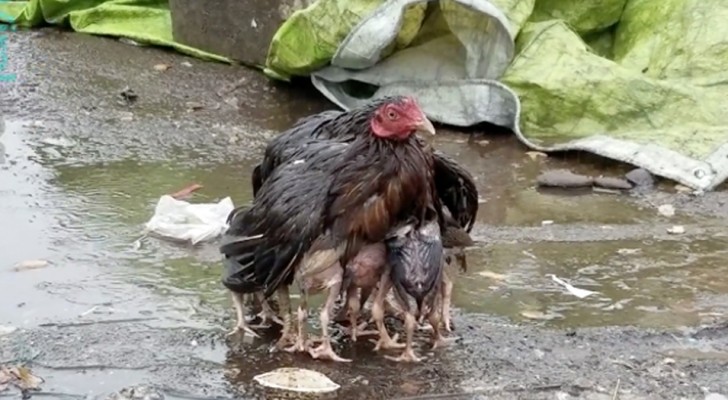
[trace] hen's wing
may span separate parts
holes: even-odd
[[[477,214],[479,205],[478,200],[478,191],[473,178],[469,172],[452,159],[438,151],[434,151],[434,178],[438,196],[443,204],[446,206],[452,216],[468,234],[472,230]]]
[[[263,183],[270,175],[277,166],[286,162],[292,157],[296,157],[296,152],[300,144],[308,141],[312,139],[328,139],[327,135],[320,135],[323,125],[340,115],[342,111],[329,110],[299,119],[294,125],[277,136],[267,145],[263,159],[254,169],[252,175],[253,195],[256,196]]]
[[[258,195],[248,210],[233,211],[230,216],[230,227],[224,236],[224,243],[219,250],[225,255],[226,272],[222,282],[227,286],[233,285],[259,289],[264,288],[267,297],[283,283],[291,283],[296,266],[312,244],[322,234],[322,219],[326,202],[328,184],[331,180],[331,173],[342,162],[341,157],[348,144],[309,140],[305,144],[313,154],[307,159],[293,159],[275,169],[269,178],[261,185]]]

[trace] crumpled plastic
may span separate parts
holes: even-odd
[[[164,195],[159,199],[152,217],[145,225],[145,233],[152,233],[165,238],[180,241],[189,242],[193,245],[214,239],[223,234],[228,227],[226,220],[230,213],[234,208],[234,204],[229,196],[216,203],[206,203],[192,204],[188,202],[176,199],[168,195]]]

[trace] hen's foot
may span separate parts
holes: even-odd
[[[292,346],[283,349],[284,351],[293,353],[294,352],[304,352],[308,351],[310,346],[308,342],[304,342],[304,341],[301,337],[297,335],[295,342]]]
[[[353,360],[343,358],[336,354],[333,350],[331,346],[330,341],[324,339],[321,344],[317,347],[309,350],[309,354],[315,359],[329,360],[337,362],[350,362]]]
[[[417,357],[414,352],[413,348],[406,348],[400,356],[397,357],[387,356],[384,357],[388,359],[397,362],[412,362],[414,363],[422,361],[424,358]]]
[[[400,349],[405,347],[404,343],[397,343],[398,335],[399,334],[395,334],[393,338],[388,336],[388,335],[384,337],[380,336],[379,340],[375,342],[372,339],[371,341],[376,344],[374,351],[378,351],[382,349]]]
[[[449,319],[446,319],[444,322],[444,329],[448,332],[452,332],[454,328],[455,327],[453,322]]]
[[[272,310],[268,309],[260,312],[255,316],[261,320],[259,324],[251,325],[251,327],[260,328],[270,328],[271,326],[270,322],[273,322],[281,326],[285,325],[284,321],[275,314]]]
[[[272,351],[280,350],[284,350],[288,347],[293,346],[297,341],[297,335],[292,332],[287,333],[283,333],[271,350]]]

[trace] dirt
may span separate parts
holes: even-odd
[[[237,203],[250,199],[249,172],[267,139],[302,115],[333,107],[313,91],[271,84],[258,74],[238,67],[204,62],[155,48],[136,47],[113,39],[43,30],[10,34],[8,71],[18,73],[18,81],[0,84],[5,131],[0,136],[0,209],[5,220],[0,235],[0,365],[26,365],[45,381],[34,395],[58,399],[104,398],[125,388],[147,385],[168,399],[257,398],[304,398],[265,391],[251,381],[255,374],[290,365],[319,370],[342,386],[336,396],[358,399],[424,398],[479,399],[703,399],[713,392],[728,395],[728,324],[727,233],[728,195],[724,189],[696,197],[663,180],[647,192],[611,194],[585,190],[543,190],[536,187],[536,176],[549,169],[567,169],[583,175],[621,177],[633,168],[581,154],[531,158],[513,136],[484,132],[443,134],[436,145],[461,160],[476,176],[483,201],[474,234],[477,245],[468,251],[470,270],[456,280],[456,344],[434,353],[420,347],[427,360],[419,365],[398,365],[372,352],[372,343],[343,344],[339,351],[356,362],[344,365],[313,361],[306,357],[267,352],[272,338],[251,343],[229,343],[222,338],[232,324],[230,302],[219,281],[218,255],[215,242],[192,247],[140,235],[159,197],[196,183],[203,185],[188,201],[216,201],[228,195]],[[598,294],[580,300],[550,280],[551,273]],[[675,207],[676,216],[662,216],[657,209],[667,203]],[[681,225],[686,233],[675,235],[667,230]],[[0,396],[21,396],[10,388]],[[16,265],[39,265],[43,267],[18,269]]]

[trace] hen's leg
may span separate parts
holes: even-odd
[[[302,352],[306,351],[307,329],[307,293],[302,290],[301,297],[297,313],[298,333],[294,344],[290,347],[285,349],[286,351],[293,352],[297,351]]]
[[[408,310],[405,315],[406,344],[403,353],[398,357],[384,356],[388,359],[399,362],[418,362],[422,360],[422,359],[416,356],[412,347],[413,343],[413,337],[414,333],[417,323],[414,315]]]
[[[311,356],[316,359],[327,359],[340,362],[351,362],[351,360],[342,358],[334,352],[331,346],[331,342],[328,331],[328,327],[330,320],[330,315],[335,301],[339,294],[341,286],[340,282],[330,287],[326,301],[320,313],[320,321],[322,333],[322,342],[317,348],[309,350]]]
[[[451,342],[456,338],[446,338],[442,336],[442,332],[440,328],[441,320],[440,309],[444,309],[444,304],[442,308],[435,306],[429,314],[427,319],[433,328],[432,345],[433,350],[437,348],[442,347]]]
[[[396,342],[396,339],[391,338],[388,333],[384,324],[384,306],[385,298],[391,287],[391,282],[389,278],[389,271],[385,271],[380,279],[379,288],[372,307],[372,316],[379,332],[379,339],[376,343],[374,350],[401,348],[405,345]]]
[[[251,327],[258,328],[270,328],[269,320],[276,323],[280,325],[284,325],[284,323],[273,310],[270,305],[268,301],[261,291],[255,293],[255,297],[261,305],[262,311],[256,315],[262,320],[259,324],[251,325]]]
[[[236,310],[237,323],[234,329],[227,334],[228,337],[235,334],[238,332],[243,331],[243,337],[246,333],[258,339],[259,335],[252,330],[247,324],[245,320],[245,310],[246,310],[244,302],[243,294],[232,292],[232,297],[234,306]]]
[[[452,332],[451,319],[450,312],[452,293],[453,287],[453,283],[446,272],[443,273],[442,292],[442,318],[447,332]]]
[[[283,314],[283,327],[280,338],[274,347],[277,349],[282,349],[294,343],[296,338],[296,335],[293,328],[293,320],[288,286],[284,285],[277,290],[277,294],[280,312]]]

